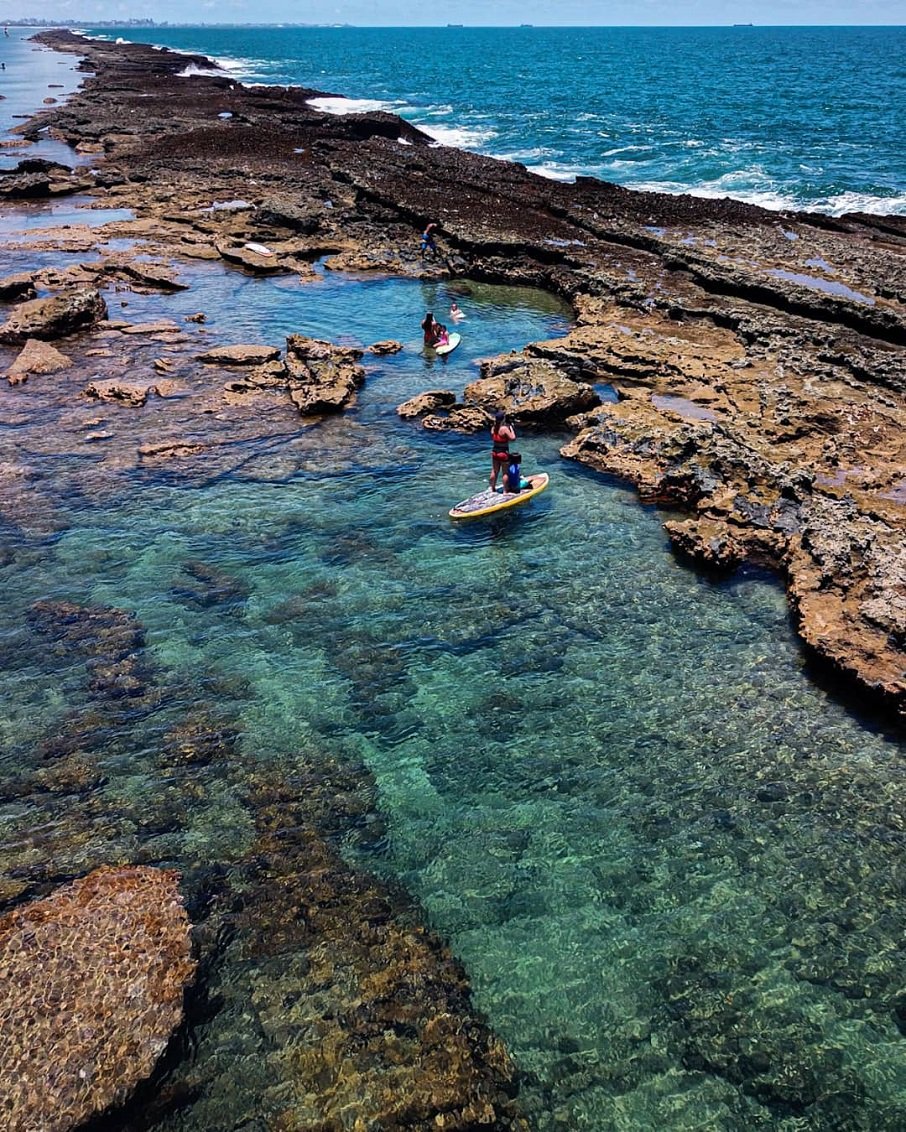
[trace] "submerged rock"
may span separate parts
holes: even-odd
[[[107,317],[106,303],[98,291],[88,286],[68,290],[49,298],[40,298],[27,301],[14,308],[4,324],[0,328],[0,341],[10,343],[23,342],[30,338],[54,339],[95,324]]]
[[[189,923],[179,893],[177,873],[144,867],[102,868],[40,900],[0,916],[0,1014],[3,1018],[4,1070],[0,1077],[0,1110],[8,1132],[62,1132],[127,1099],[135,1086],[149,1075],[182,1018],[184,990],[194,975],[195,965],[190,953]]]

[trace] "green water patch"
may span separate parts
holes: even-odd
[[[521,509],[464,526],[448,521],[447,508],[485,483],[487,438],[429,434],[397,418],[392,406],[429,384],[462,387],[479,357],[562,332],[567,315],[554,299],[487,287],[456,298],[469,317],[440,382],[419,345],[421,314],[448,301],[443,286],[328,276],[313,285],[199,271],[188,294],[135,297],[144,314],[207,310],[213,340],[276,341],[290,331],[362,343],[396,336],[407,349],[376,361],[353,412],[292,437],[279,452],[249,444],[248,461],[231,473],[189,481],[143,469],[101,507],[75,494],[56,501],[65,522],[41,541],[10,532],[3,562],[5,767],[11,779],[32,772],[55,735],[77,733],[104,778],[76,800],[11,793],[0,800],[4,856],[27,881],[45,857],[72,871],[115,858],[176,864],[192,879],[217,862],[228,871],[248,853],[254,833],[241,777],[255,766],[290,779],[300,766],[343,756],[367,766],[380,835],[348,838],[347,859],[406,887],[467,966],[478,1004],[510,1047],[523,1073],[522,1096],[535,1129],[899,1129],[906,1119],[906,1048],[903,1041],[903,744],[851,713],[808,679],[780,588],[755,573],[716,583],[685,568],[672,557],[657,515],[627,490],[561,460],[554,435],[519,436],[526,470],[550,473],[550,490]],[[129,612],[142,630],[141,694],[114,698],[107,653],[68,649],[34,629],[33,605],[43,598]],[[236,991],[225,1021],[203,1030],[194,1067],[235,1065],[236,1112],[265,1047]],[[236,736],[213,756],[182,756],[173,735],[187,716]],[[202,1109],[161,1121],[160,1127],[206,1127]],[[226,988],[242,981],[229,956],[219,977]]]

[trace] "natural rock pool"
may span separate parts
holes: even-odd
[[[28,498],[2,526],[3,776],[0,834],[7,897],[109,862],[162,863],[182,868],[200,918],[212,875],[237,871],[254,842],[256,775],[293,783],[304,765],[313,797],[339,764],[368,771],[369,813],[355,814],[342,838],[347,858],[405,887],[467,967],[477,1001],[524,1071],[522,1097],[536,1129],[891,1129],[906,1123],[902,897],[904,788],[903,745],[826,693],[806,672],[779,586],[751,572],[718,582],[689,571],[670,554],[657,511],[639,506],[634,493],[560,459],[556,434],[519,435],[526,471],[549,471],[551,489],[520,511],[457,527],[446,510],[486,481],[486,438],[429,433],[396,417],[394,406],[427,387],[461,389],[476,376],[474,360],[565,332],[570,314],[553,298],[524,290],[325,275],[311,283],[256,279],[206,264],[180,270],[190,290],[166,297],[120,292],[129,321],[206,312],[201,342],[279,342],[291,331],[357,344],[397,337],[406,349],[372,361],[356,409],[304,430],[288,415],[283,435],[243,439],[228,458],[155,468],[131,458],[130,424],[146,410],[103,405],[97,444],[39,443],[21,417],[2,430],[2,458]],[[274,970],[249,962],[240,932],[209,976],[213,1008],[198,1020],[188,1076],[199,1092],[194,1105],[158,1127],[257,1127],[277,1039],[263,1020]],[[444,361],[422,355],[418,325],[426,308],[443,318],[453,296],[467,312],[462,345]],[[47,623],[36,603],[51,600],[135,615],[103,616],[90,645]],[[39,419],[39,378],[6,402]],[[125,653],[141,694],[117,695]],[[200,736],[222,737],[199,755]]]

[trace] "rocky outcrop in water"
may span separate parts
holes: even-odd
[[[183,1016],[183,994],[196,969],[190,953],[189,925],[179,892],[177,873],[147,868],[103,868],[41,899],[0,916],[0,1012],[3,1018],[4,1070],[0,1077],[0,1109],[8,1132],[62,1132],[127,1099],[136,1085],[150,1074]]]
[[[49,298],[38,298],[24,302],[15,308],[0,327],[0,342],[13,343],[24,342],[29,338],[56,339],[93,325],[107,317],[106,302],[94,288],[83,287],[63,291]]]

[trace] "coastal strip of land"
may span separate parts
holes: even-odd
[[[252,272],[306,271],[321,256],[333,267],[433,278],[456,276],[545,287],[570,300],[578,325],[563,341],[530,344],[518,355],[486,363],[479,385],[467,391],[466,408],[505,404],[519,421],[545,415],[529,404],[529,390],[553,378],[590,386],[610,383],[618,400],[589,406],[586,398],[553,399],[556,417],[572,406],[566,456],[634,482],[643,498],[686,513],[665,525],[678,552],[713,570],[729,570],[749,559],[768,564],[785,579],[797,630],[813,656],[901,716],[906,710],[906,606],[904,386],[906,217],[773,213],[740,202],[637,192],[582,177],[573,185],[542,180],[516,165],[441,146],[393,114],[330,115],[314,110],[309,100],[327,92],[295,88],[245,88],[202,58],[53,31],[38,36],[45,45],[81,56],[90,75],[79,93],[18,128],[25,140],[52,136],[94,162],[71,170],[27,161],[0,177],[5,199],[84,192],[109,208],[129,208],[137,219],[122,231],[143,237],[160,257],[224,259]],[[434,261],[419,258],[416,234],[430,219],[439,224],[441,253]],[[433,427],[483,427],[483,415],[454,409]],[[24,335],[8,325],[3,341],[21,343]]]

